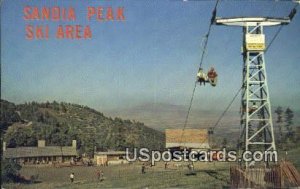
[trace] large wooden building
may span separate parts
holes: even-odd
[[[96,165],[100,166],[104,166],[114,164],[125,164],[129,162],[125,159],[126,153],[125,151],[108,151],[106,152],[95,152],[94,156],[94,160],[96,164]]]
[[[209,144],[209,140],[208,133],[207,129],[184,129],[186,130],[180,129],[167,129],[165,130],[166,138],[166,148],[171,149],[179,148],[198,149],[208,149],[210,148]]]
[[[45,140],[39,140],[38,142],[38,146],[36,147],[24,147],[10,148],[6,148],[6,145],[4,141],[3,148],[3,158],[8,159],[12,159],[22,164],[47,164],[58,163],[69,162],[73,161],[76,156],[78,156],[76,149],[76,140],[72,140],[72,146],[46,146],[46,144]]]

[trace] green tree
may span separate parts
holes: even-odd
[[[223,138],[222,145],[223,148],[226,148],[228,144],[227,138]]]
[[[67,112],[67,110],[66,106],[62,101],[60,104],[62,112],[65,113]]]
[[[1,162],[1,174],[2,182],[14,182],[18,180],[18,172],[21,168],[21,166],[14,161],[12,160],[3,159]]]
[[[55,111],[59,111],[60,110],[59,103],[55,101],[53,101],[52,104],[53,107],[52,107]]]
[[[285,122],[286,132],[287,130],[286,135],[286,139],[288,142],[292,142],[292,141],[294,138],[294,132],[292,127],[293,123],[294,114],[292,110],[289,108],[287,108],[285,112]]]
[[[283,112],[284,114],[282,107],[279,106],[275,111],[275,112],[277,116],[277,118],[276,122],[278,126],[279,134],[279,143],[280,145],[283,141]]]
[[[8,146],[10,147],[29,146],[36,146],[37,142],[36,134],[32,128],[33,127],[27,127],[11,126],[13,127],[9,127],[4,137],[4,140],[8,142]]]

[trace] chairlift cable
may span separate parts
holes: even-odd
[[[234,97],[221,115],[216,122],[212,128],[211,126],[211,128],[213,132],[216,127],[217,127],[219,123],[225,115],[226,113],[229,109],[236,98],[240,92],[242,88],[240,88],[237,93],[236,93]],[[273,37],[271,41],[268,45],[265,51],[265,53],[267,52],[269,48],[273,43],[278,36],[278,35],[280,32],[283,26],[282,24],[279,29],[278,29],[276,33]],[[294,12],[295,15],[294,9],[295,11],[296,9],[299,5],[298,3],[292,10],[290,14],[290,15]]]
[[[269,48],[273,43],[278,36],[282,29],[284,25],[280,25],[280,26],[271,40],[267,47],[265,51],[265,53],[267,52]],[[298,4],[294,6],[290,13],[288,17],[290,17],[291,21],[296,13],[296,10],[299,5],[300,4]]]
[[[218,127],[217,126],[218,124],[224,116],[229,109],[229,108],[241,90],[243,88],[240,88],[236,95],[235,95],[233,99],[230,103],[229,106],[227,106],[225,110],[221,115],[217,121],[212,128]],[[266,49],[265,52],[266,53],[275,40],[278,36],[283,27],[283,25],[281,25],[271,40]],[[294,16],[296,8],[300,5],[298,4],[294,6],[289,15],[292,15],[292,17]]]
[[[233,98],[230,102],[229,104],[225,109],[221,115],[216,122],[212,128],[215,129],[218,125],[221,120],[229,109],[239,94],[242,89],[242,87],[240,88],[239,89]]]
[[[211,30],[213,24],[216,16],[217,7],[220,0],[217,0],[214,7],[210,21],[207,34],[205,35],[203,48],[199,65],[199,69],[198,69],[199,71],[203,63],[204,58],[204,54],[205,54],[208,42],[209,37]],[[181,142],[183,140],[184,132],[186,128],[189,116],[192,106],[193,101],[196,88],[197,84],[197,82],[195,82],[193,89],[191,98],[189,106],[186,117],[184,122],[182,134],[181,138]]]
[[[241,91],[242,87],[240,88],[239,89],[233,98],[230,102],[229,104],[225,109],[221,115],[218,119],[216,123],[215,123],[213,127],[211,127],[211,131],[215,131],[214,130],[218,125],[219,123],[222,119],[233,103]],[[199,143],[203,143],[204,141],[205,140],[206,140],[204,137],[203,140]]]
[[[206,49],[207,47],[208,41],[210,34],[212,26],[216,17],[218,2],[219,4],[219,0],[217,0],[213,10],[212,13],[212,14],[210,22],[208,29],[208,31],[206,35],[205,36],[204,41],[205,39],[204,44],[202,52],[199,66],[199,71],[202,66],[204,58],[204,54],[206,53]]]
[[[199,71],[203,63],[204,55],[205,54],[211,29],[212,25],[213,25],[213,21],[216,15],[216,9],[219,2],[219,0],[217,0],[217,1],[214,8],[211,20],[208,31],[207,35],[205,37],[205,41],[204,46],[201,57]],[[217,127],[219,123],[225,115],[235,100],[242,89],[242,87],[241,87],[230,102],[228,106],[225,109],[212,128],[212,131]],[[182,133],[181,140],[183,139],[184,131],[186,127],[191,109],[196,87],[197,82],[196,81],[193,90],[192,95],[189,106],[187,114],[185,120]],[[271,41],[268,45],[265,51],[265,53],[267,52],[270,47],[277,38],[279,34],[282,29],[283,25],[282,24],[273,37]],[[289,15],[291,21],[296,13],[296,10],[299,5],[300,4],[298,4],[294,6]]]

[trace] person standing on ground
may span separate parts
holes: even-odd
[[[72,184],[74,181],[74,176],[75,178],[74,173],[71,173],[70,176],[70,180]]]
[[[102,182],[104,179],[104,173],[101,169],[96,171],[97,179],[98,181]]]
[[[100,180],[100,176],[101,176],[100,170],[97,170],[96,172],[97,180],[99,181]]]
[[[103,170],[100,170],[100,181],[101,183],[104,179],[104,174]]]
[[[165,171],[168,167],[168,162],[165,162]]]
[[[142,167],[141,171],[143,175],[144,173],[145,175],[145,164],[143,162]]]

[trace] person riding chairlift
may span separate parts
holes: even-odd
[[[218,75],[217,74],[214,68],[212,66],[211,68],[208,72],[207,75],[208,79],[212,86],[216,86],[217,78]]]
[[[205,84],[208,79],[206,73],[204,73],[202,68],[200,68],[197,74],[197,80],[200,84],[201,86],[203,82],[204,86],[205,86]]]
[[[210,79],[212,79],[218,76],[214,68],[212,66],[211,68],[208,72],[207,74]]]

